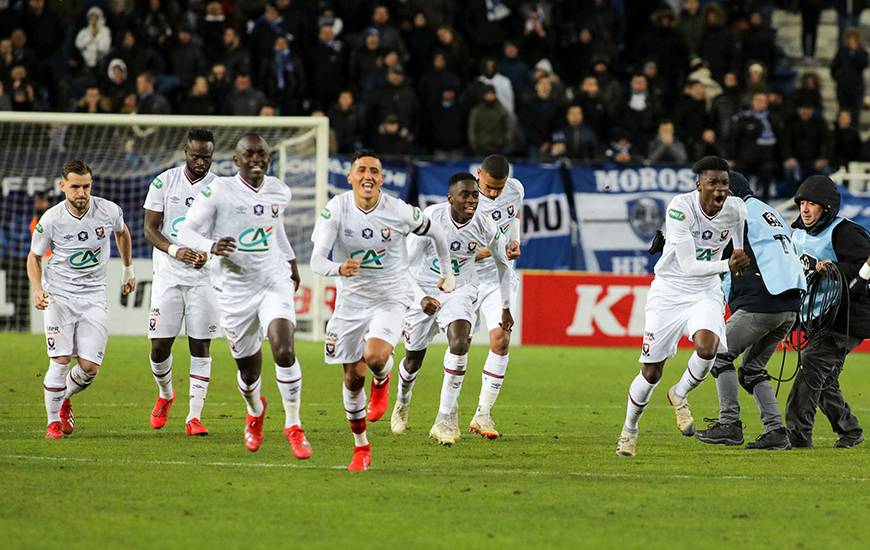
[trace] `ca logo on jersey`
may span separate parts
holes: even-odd
[[[170,231],[170,237],[177,237],[178,235],[179,227],[180,223],[184,221],[186,218],[184,215],[173,220],[171,224]]]
[[[68,258],[68,263],[72,269],[80,270],[92,268],[99,265],[102,248],[98,248],[94,250],[81,250],[76,252]]]
[[[696,248],[696,256],[697,260],[702,261],[712,261],[714,256],[720,251],[720,247],[715,247],[713,248]]]
[[[270,249],[269,241],[273,228],[271,226],[264,228],[250,228],[242,232],[239,236],[238,240],[240,252],[264,252]]]
[[[386,255],[386,248],[376,249],[356,250],[350,254],[351,259],[360,259],[361,263],[360,268],[365,269],[383,269],[384,265],[383,260]]]
[[[469,258],[462,258],[458,259],[451,259],[452,269],[454,276],[459,276],[462,268],[467,262]],[[432,262],[430,266],[430,270],[440,275],[441,271],[439,266],[439,262],[437,258],[433,258]]]

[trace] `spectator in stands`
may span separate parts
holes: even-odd
[[[265,71],[263,65],[268,65],[273,58],[275,40],[280,36],[287,38],[288,32],[284,19],[274,2],[270,1],[264,5],[263,13],[255,22],[253,28],[249,32],[247,45],[251,54],[251,74],[260,75]]]
[[[148,0],[147,5],[143,13],[138,16],[138,28],[146,43],[155,48],[157,51],[164,52],[172,36],[172,28],[170,23],[170,19],[164,11],[161,0]]]
[[[301,115],[307,107],[304,100],[305,98],[307,82],[304,65],[299,55],[291,49],[289,39],[284,36],[279,36],[275,39],[272,55],[268,62],[261,63],[261,71],[259,80],[262,84],[264,92],[270,103],[275,106],[282,116]]]
[[[28,45],[27,35],[23,29],[17,28],[12,31],[9,38],[12,46],[12,52],[11,56],[12,62],[8,67],[6,74],[8,80],[8,69],[17,64],[23,65],[27,70],[28,74],[39,78],[42,74],[40,62],[36,54]]]
[[[467,135],[465,111],[458,100],[458,92],[456,88],[447,87],[442,89],[440,101],[424,110],[425,123],[423,130],[426,137],[426,144],[437,158],[449,158],[462,156],[465,146],[465,140]]]
[[[111,33],[111,44],[121,44],[125,32],[136,30],[138,25],[132,13],[132,3],[129,3],[125,0],[110,0],[108,3],[109,9],[106,15],[106,25],[109,29]]]
[[[799,4],[801,13],[801,40],[804,59],[805,63],[812,63],[816,53],[816,47],[818,31],[822,10],[826,7],[827,0],[799,0]]]
[[[94,6],[89,9],[87,13],[87,25],[78,32],[75,39],[75,45],[82,57],[86,68],[94,72],[98,64],[109,51],[111,47],[111,35],[110,31],[106,26],[102,10],[98,7]]]
[[[344,43],[335,37],[332,19],[321,19],[317,42],[311,50],[308,64],[311,84],[311,100],[317,109],[326,109],[335,102],[339,92],[344,86],[347,67],[347,54]]]
[[[201,115],[205,116],[215,114],[216,109],[210,94],[208,79],[202,75],[197,75],[187,94],[179,109],[179,113],[191,115]]]
[[[821,84],[819,76],[815,71],[807,71],[802,74],[800,78],[800,86],[791,96],[792,107],[790,112],[796,112],[796,105],[802,105],[811,104],[818,113],[822,112],[823,105],[822,103]]]
[[[508,2],[504,0],[472,0],[465,3],[463,10],[459,14],[460,28],[468,38],[476,55],[492,52],[506,39],[506,25],[513,22],[517,16],[516,7],[517,2]]]
[[[408,50],[398,30],[390,21],[390,13],[386,4],[379,3],[374,6],[371,15],[371,28],[375,29],[379,32],[380,40],[380,47],[385,50],[395,50],[399,53],[400,63],[408,62],[409,56]]]
[[[21,19],[21,25],[27,37],[27,41],[38,59],[44,62],[59,52],[66,36],[66,30],[61,20],[50,8],[45,6],[45,0],[27,0],[25,9]]]
[[[722,140],[727,143],[730,138],[731,128],[736,114],[741,111],[742,92],[740,88],[737,76],[733,71],[725,74],[723,81],[723,93],[714,99],[712,103],[710,112],[712,128],[717,136]]]
[[[681,96],[676,106],[673,123],[677,130],[678,135],[681,136],[686,146],[685,151],[693,152],[700,147],[704,130],[710,127],[710,119],[706,110],[705,89],[700,82],[693,80],[688,80],[685,85]],[[661,125],[658,132],[661,137]]]
[[[533,61],[551,57],[556,37],[552,31],[552,10],[549,2],[542,1],[524,3],[520,8],[521,15],[523,19],[522,34],[522,46],[528,59]],[[493,46],[500,43],[504,40],[504,36],[499,36],[496,42],[488,46]]]
[[[224,113],[229,115],[244,116],[258,116],[262,107],[268,103],[266,96],[260,91],[252,87],[251,79],[249,75],[242,73],[235,75],[233,89],[226,95],[224,106]]]
[[[28,77],[28,73],[25,65],[15,65],[10,69],[9,80],[9,94],[12,104],[12,110],[17,111],[36,111],[41,110],[37,100],[34,84]]]
[[[224,106],[226,105],[226,99],[228,95],[233,88],[233,80],[229,75],[225,66],[221,64],[214,64],[208,77],[210,93],[216,112],[223,113]]]
[[[859,132],[852,123],[850,110],[843,110],[839,112],[833,133],[833,141],[831,163],[834,170],[847,165],[851,162],[862,161],[862,144]]]
[[[96,86],[91,86],[86,89],[85,93],[80,99],[77,106],[76,111],[80,113],[100,114],[111,113],[111,108],[110,100],[102,96],[100,89]]]
[[[275,107],[269,104],[264,104],[266,105],[261,106],[258,116],[263,117],[273,117],[278,115],[277,111]],[[322,116],[319,111],[311,112],[311,116]]]
[[[675,26],[676,16],[670,8],[666,7],[657,10],[651,15],[652,27],[642,35],[635,48],[635,59],[647,59],[656,61],[660,76],[664,79],[669,93],[677,89],[677,85],[685,75],[685,69],[689,60],[688,53],[682,34]]]
[[[362,147],[363,122],[360,114],[354,103],[353,91],[346,89],[339,93],[337,103],[331,107],[328,113],[331,131],[335,132],[336,149],[338,154],[349,154]]]
[[[725,73],[738,70],[739,59],[737,50],[738,44],[737,38],[726,24],[725,14],[718,4],[712,3],[705,6],[704,15],[706,24],[699,51],[699,55],[707,64],[714,79],[721,82]]]
[[[122,59],[112,59],[109,63],[107,69],[107,78],[102,87],[102,95],[109,100],[109,111],[115,113],[119,112],[127,96],[134,92],[134,87],[128,79],[128,71],[126,65]]]
[[[860,124],[860,112],[863,105],[865,90],[864,71],[868,66],[868,53],[861,43],[861,36],[859,31],[854,28],[846,32],[845,43],[841,46],[833,60],[830,68],[831,74],[837,84],[837,99],[841,110],[847,110],[851,112],[853,124]]]
[[[455,73],[447,67],[447,62],[444,53],[439,51],[434,54],[432,58],[432,68],[422,76],[419,81],[417,93],[422,108],[427,110],[432,108],[442,101],[442,94],[443,90],[448,88],[453,89],[455,93],[460,89],[461,85],[459,78]]]
[[[710,71],[705,61],[699,58],[694,58],[689,65],[689,73],[687,82],[692,81],[698,82],[701,85],[706,109],[709,110],[712,105],[713,100],[722,93],[722,87],[717,81],[713,79]]]
[[[725,149],[721,144],[718,139],[715,132],[712,128],[707,128],[702,134],[702,140],[699,147],[695,151],[691,158],[702,158],[706,156],[716,156],[722,158],[728,157]]]
[[[633,164],[638,163],[642,160],[635,152],[628,133],[620,129],[615,132],[616,138],[610,144],[608,148],[605,152],[605,156],[611,161],[621,164]]]
[[[515,98],[521,97],[533,86],[532,71],[520,55],[520,51],[515,40],[506,40],[503,45],[502,50],[502,56],[496,66],[496,71],[501,74],[505,75],[511,82],[514,95]]]
[[[223,39],[224,52],[220,62],[225,67],[228,74],[228,78],[231,80],[238,74],[250,74],[251,68],[251,60],[249,51],[242,45],[237,31],[233,26],[229,26],[224,30]]]
[[[630,140],[636,153],[642,155],[647,151],[647,147],[655,132],[658,121],[662,115],[661,107],[655,100],[648,90],[646,77],[642,73],[633,75],[631,79],[629,94],[623,110],[621,127],[627,130]]]
[[[452,27],[446,23],[437,28],[436,32],[436,36],[438,43],[438,48],[444,52],[448,61],[448,67],[459,75],[463,82],[468,81],[471,75],[470,72],[474,66],[467,61],[472,58],[470,52],[462,37],[458,36]]]
[[[369,77],[378,67],[383,53],[381,49],[380,34],[377,29],[370,27],[363,32],[363,40],[360,46],[352,52],[350,60],[350,75],[349,82],[355,83],[357,92],[364,98],[367,98],[374,90]]]
[[[189,89],[193,84],[194,79],[199,75],[206,74],[209,68],[209,64],[201,49],[192,42],[193,36],[191,28],[184,26],[178,29],[175,44],[170,48],[168,58],[172,72],[176,75],[181,86],[185,89]]]
[[[470,103],[472,106],[478,103],[484,88],[491,85],[495,89],[498,99],[512,117],[516,114],[515,102],[515,98],[512,84],[507,77],[497,72],[496,67],[496,58],[489,56],[483,58],[481,65],[481,73],[473,84],[468,89],[467,94],[471,99]]]
[[[765,23],[764,18],[761,12],[757,10],[753,10],[750,14],[749,19],[749,26],[740,34],[740,51],[744,66],[750,60],[757,60],[767,67],[773,67],[776,59],[776,49],[775,36],[773,30]]]
[[[850,28],[858,28],[860,24],[860,20],[861,14],[870,4],[867,0],[835,0],[834,3],[837,13],[837,24],[838,28],[837,43],[844,44],[846,30]]]
[[[740,113],[734,125],[730,141],[731,163],[738,171],[755,178],[761,199],[766,202],[770,196],[770,185],[778,163],[778,148],[783,132],[780,120],[768,110],[768,100],[766,92],[758,91],[752,97],[751,109]]]
[[[570,36],[562,49],[561,54],[555,57],[556,66],[560,74],[567,83],[575,84],[592,71],[592,60],[595,56],[600,55],[611,57],[617,53],[610,46],[610,41],[599,39],[588,26],[582,26],[577,33]]]
[[[599,57],[593,60],[593,73],[598,82],[599,94],[607,110],[607,112],[617,118],[621,115],[623,106],[623,97],[622,88],[619,82],[610,71],[610,61],[604,57]]]
[[[11,39],[5,38],[0,40],[0,82],[6,81],[13,64],[20,63],[21,61],[15,57]]]
[[[786,178],[795,190],[798,184],[811,176],[821,174],[827,175],[832,143],[828,124],[820,113],[816,113],[813,103],[805,103],[798,106],[797,112],[785,126],[785,130],[782,141],[782,153],[785,160],[783,164]]]
[[[699,0],[683,0],[678,22],[677,27],[681,34],[690,56],[694,57],[698,55],[699,49],[705,26],[704,14],[701,13]]]
[[[154,75],[159,75],[165,72],[165,63],[161,55],[149,43],[139,43],[133,31],[128,31],[123,34],[120,42],[114,46],[108,55],[108,59],[118,59],[124,62],[126,70],[130,75],[137,75],[147,71]]]
[[[0,111],[12,111],[13,107],[11,99],[5,92],[4,86],[2,80],[0,80]]]
[[[664,79],[659,76],[657,63],[652,60],[648,60],[643,65],[643,74],[647,79],[647,86],[651,95],[658,104],[662,106],[662,112],[669,113],[673,112],[675,98]]]
[[[675,137],[674,123],[666,119],[659,123],[657,135],[650,144],[647,156],[647,162],[652,163],[672,163],[685,164],[689,158],[687,149],[683,142]]]
[[[403,30],[403,39],[407,46],[410,57],[404,66],[415,80],[419,82],[419,77],[430,68],[429,62],[437,50],[437,40],[434,28],[430,24],[424,11],[419,6],[408,28]]]
[[[565,122],[552,134],[549,155],[554,158],[568,158],[574,160],[588,162],[596,160],[600,155],[599,142],[595,134],[584,122],[584,114],[581,106],[577,104],[568,105],[565,114]]]
[[[599,143],[606,143],[608,139],[609,126],[611,117],[609,115],[605,104],[600,95],[600,91],[598,81],[594,76],[587,76],[583,80],[579,89],[575,94],[575,101],[580,105],[583,115],[584,123],[595,135]]]
[[[225,31],[228,27],[228,22],[222,3],[212,0],[207,3],[205,17],[199,22],[198,33],[202,38],[203,53],[204,53],[210,66],[222,59],[224,54],[224,42],[223,42]]]
[[[519,115],[520,126],[526,149],[526,156],[533,160],[548,152],[550,148],[550,139],[557,124],[561,109],[561,104],[552,96],[552,87],[549,79],[541,78],[535,85],[535,95],[521,107]]]
[[[750,104],[754,95],[759,92],[765,92],[768,90],[767,77],[767,69],[759,63],[754,62],[749,64],[746,71],[745,92],[743,102],[746,104]]]
[[[468,140],[473,154],[480,157],[497,153],[502,154],[510,148],[513,131],[513,128],[510,115],[497,99],[495,89],[490,86],[484,90],[481,102],[472,109],[469,117]]]
[[[393,113],[397,116],[400,126],[406,129],[409,133],[409,138],[413,143],[419,134],[419,126],[420,122],[419,105],[416,95],[412,89],[406,85],[404,71],[401,66],[393,66],[387,73],[385,86],[378,91],[370,107],[369,128],[376,129],[378,124],[372,125],[374,121],[383,121],[387,114]]]
[[[410,135],[407,129],[402,127],[397,116],[389,113],[378,127],[370,147],[384,155],[399,156],[408,155],[411,151]]]
[[[142,114],[171,114],[172,110],[169,101],[161,94],[155,90],[155,80],[154,75],[147,71],[137,76],[136,81],[136,91],[138,96],[137,103],[137,113]]]

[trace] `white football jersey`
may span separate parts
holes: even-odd
[[[348,259],[360,259],[361,263],[359,274],[354,277],[337,277],[336,311],[363,310],[376,307],[387,299],[409,305],[412,294],[407,278],[408,265],[405,239],[408,234],[420,228],[428,229],[428,224],[420,209],[382,192],[378,203],[370,211],[364,211],[356,205],[352,190],[332,198],[318,219],[311,240],[315,242],[333,242],[332,262],[342,263]]]
[[[461,225],[454,221],[451,212],[451,207],[448,201],[430,206],[422,213],[442,229],[450,250],[450,258],[457,288],[467,285],[477,285],[478,281],[475,265],[475,256],[480,248],[503,244],[504,239],[499,238],[500,232],[493,221],[478,211],[465,223]],[[410,254],[409,258],[411,277],[424,290],[436,290],[441,275],[438,257],[431,239],[411,234],[408,238]]]
[[[106,272],[110,254],[110,240],[112,231],[124,231],[125,224],[121,208],[111,201],[91,195],[88,210],[79,218],[71,213],[66,200],[48,209],[43,215],[36,226],[32,238],[31,251],[41,257],[50,249],[52,254],[43,270],[43,287],[48,293],[66,296],[80,296],[84,294],[101,294],[104,300],[107,281]]]
[[[736,233],[742,235],[746,214],[745,201],[729,195],[720,211],[714,217],[708,217],[701,209],[698,190],[676,196],[671,200],[666,213],[665,233],[666,241],[663,253],[654,268],[655,276],[665,281],[671,286],[681,291],[692,292],[708,290],[720,287],[721,283],[719,275],[690,276],[685,274],[680,267],[676,255],[676,243],[692,239],[697,260],[713,262],[720,261],[725,247]],[[742,249],[742,241],[736,247]]]
[[[291,198],[291,192],[285,183],[274,177],[266,176],[259,189],[252,187],[238,175],[230,177],[217,177],[208,185],[204,186],[188,211],[186,220],[181,223],[199,234],[215,240],[225,237],[235,238],[237,249],[227,256],[216,257],[210,266],[213,286],[219,291],[228,288],[239,291],[256,293],[278,280],[290,277],[291,272],[287,260],[295,259],[284,229],[282,215]]]
[[[197,182],[192,182],[188,177],[183,166],[167,170],[156,177],[151,184],[144,205],[145,209],[163,213],[161,232],[171,243],[181,246],[177,238],[179,225],[185,220],[189,209],[200,190],[214,180],[217,176],[210,172]],[[153,251],[153,273],[171,284],[193,286],[209,282],[206,269],[196,269],[185,263],[180,261],[155,247]]]
[[[508,178],[500,195],[494,199],[488,197],[481,192],[477,213],[492,220],[497,226],[500,234],[507,238],[502,241],[502,246],[508,246],[511,226],[514,219],[520,219],[523,207],[524,189],[522,183],[514,178]],[[477,273],[481,283],[498,285],[498,273],[493,259],[489,257],[477,262]],[[509,264],[512,270],[514,262],[510,260]]]

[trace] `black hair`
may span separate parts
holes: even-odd
[[[188,132],[187,137],[187,142],[196,141],[207,142],[214,143],[214,135],[210,130],[198,128],[196,129],[192,129]]]
[[[727,161],[719,157],[710,155],[712,156],[706,156],[696,162],[692,167],[692,172],[700,176],[704,171],[723,171],[727,172],[730,170],[730,166]]]
[[[380,160],[379,154],[372,150],[368,149],[361,149],[356,151],[353,155],[351,159],[351,165],[357,160],[364,157],[371,157]]]
[[[448,190],[452,189],[455,185],[463,181],[469,181],[476,182],[477,180],[474,175],[468,172],[459,172],[455,173],[450,177],[448,185]]]
[[[503,155],[496,154],[485,157],[481,165],[481,169],[486,172],[493,178],[499,180],[507,177],[509,173],[509,162]]]

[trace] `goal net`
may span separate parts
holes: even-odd
[[[59,188],[62,163],[71,159],[84,159],[94,170],[94,194],[119,203],[132,234],[138,289],[132,296],[120,296],[120,261],[114,248],[109,268],[108,293],[111,334],[146,334],[152,277],[151,246],[144,237],[144,200],[151,182],[161,171],[184,164],[183,148],[188,130],[202,127],[215,133],[215,150],[211,171],[223,177],[237,173],[232,157],[237,140],[248,131],[262,135],[273,150],[270,174],[282,179],[292,190],[293,198],[283,220],[304,279],[296,298],[300,337],[321,337],[324,319],[323,283],[307,269],[312,247],[310,239],[317,216],[327,202],[328,120],[324,117],[207,117],[140,115],[107,115],[0,112],[0,313],[0,330],[42,332],[41,314],[30,306],[30,292],[26,272],[26,259],[30,245],[31,226],[42,210],[65,199]]]

